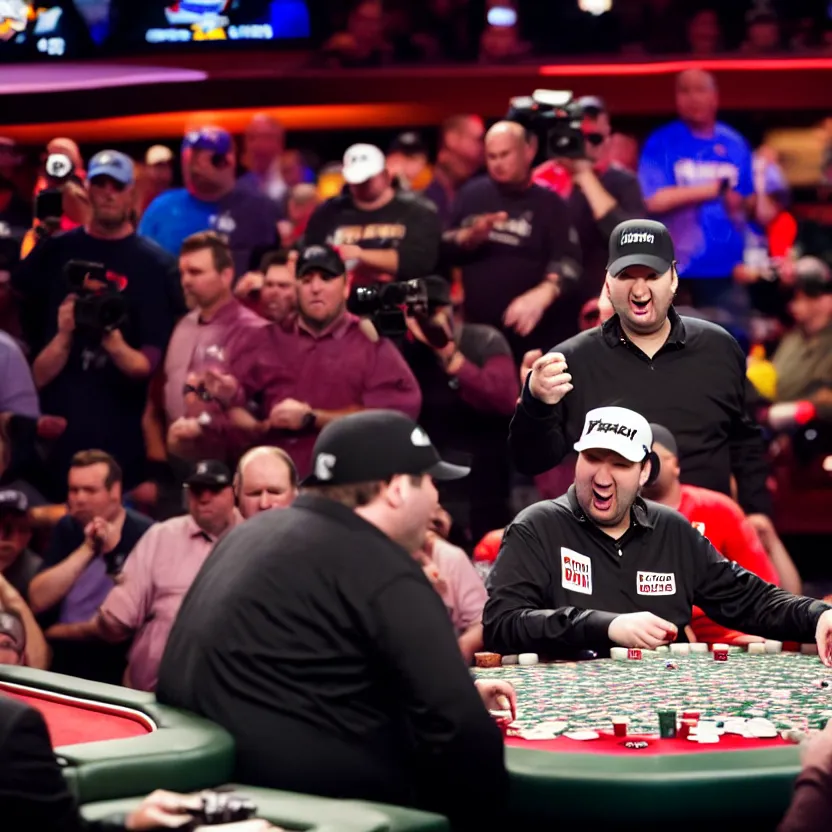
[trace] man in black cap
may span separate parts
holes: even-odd
[[[29,510],[29,500],[23,492],[16,489],[9,488],[0,490],[0,573],[22,596],[27,596],[29,583],[40,570],[43,563],[43,559],[28,548],[32,537],[31,518]]]
[[[594,407],[615,401],[629,406],[670,429],[678,441],[682,482],[730,494],[731,474],[736,478],[739,502],[749,515],[770,512],[764,444],[758,427],[746,408],[746,359],[735,339],[719,326],[703,320],[680,317],[671,304],[678,285],[673,242],[665,226],[650,220],[630,220],[619,225],[611,235],[605,290],[616,314],[600,327],[571,338],[534,362],[511,425],[510,442],[518,469],[531,476],[557,465],[566,455],[582,429],[583,414]]]
[[[303,493],[284,511],[263,513],[246,521],[220,542],[194,582],[174,624],[161,665],[157,693],[159,701],[199,713],[226,727],[236,740],[237,778],[249,784],[312,794],[419,806],[449,815],[456,828],[490,828],[500,816],[507,789],[500,732],[485,709],[504,696],[514,703],[512,687],[500,682],[476,688],[462,660],[444,603],[412,556],[424,543],[429,521],[438,506],[434,481],[464,477],[469,470],[443,462],[424,430],[412,420],[394,411],[376,410],[347,416],[324,429],[315,443],[312,474],[303,481]]]

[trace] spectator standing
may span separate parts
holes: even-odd
[[[144,168],[139,183],[139,193],[137,203],[138,216],[141,216],[153,200],[170,189],[173,183],[174,174],[173,165],[174,154],[166,145],[154,145],[147,150],[144,161]]]
[[[295,313],[297,304],[297,282],[294,269],[295,254],[284,249],[265,255],[259,272],[248,272],[234,287],[235,296],[264,318],[277,323],[287,322]]]
[[[288,187],[281,174],[280,167],[281,157],[285,150],[285,130],[279,122],[265,113],[258,113],[250,121],[245,131],[242,159],[246,172],[238,179],[238,187],[243,190],[264,195],[279,205],[283,205],[288,194]]]
[[[454,205],[451,228],[444,236],[449,263],[461,266],[465,321],[497,327],[506,337],[518,362],[525,351],[557,341],[564,326],[573,327],[574,321],[567,325],[556,309],[561,294],[574,289],[580,275],[580,252],[577,234],[571,224],[568,206],[559,196],[531,182],[531,167],[537,148],[536,138],[526,133],[520,124],[504,121],[492,126],[486,137],[486,158],[488,174],[468,182],[460,191]]]
[[[47,497],[58,503],[63,500],[70,460],[80,450],[96,446],[116,457],[123,472],[127,491],[142,482],[145,476],[145,446],[142,423],[150,375],[160,364],[177,317],[185,310],[176,275],[176,261],[151,241],[135,233],[132,223],[134,173],[132,160],[117,151],[103,151],[91,159],[87,184],[93,214],[88,226],[44,239],[13,273],[13,284],[28,310],[28,339],[34,355],[33,374],[45,412],[67,419],[66,431],[50,447],[47,462],[52,477],[44,486]],[[115,322],[77,324],[79,305],[95,292],[106,291],[121,298],[125,313]],[[65,271],[73,260],[76,284],[71,286]],[[106,279],[92,278],[97,269],[106,274]]]
[[[425,278],[428,296],[428,319],[408,317],[409,338],[399,347],[416,378],[423,395],[422,423],[445,458],[463,455],[470,464],[472,476],[442,484],[442,501],[472,543],[497,524],[506,524],[511,518],[509,504],[510,467],[504,439],[519,391],[516,368],[509,345],[499,331],[487,325],[463,323],[454,315],[448,283],[439,276]]]
[[[64,639],[62,630],[65,626],[87,621],[93,616],[114,585],[113,575],[152,524],[148,518],[122,506],[122,472],[113,458],[104,452],[92,450],[80,453],[74,457],[69,473],[68,514],[57,523],[44,558],[43,570],[30,583],[29,598],[33,611],[40,616],[55,650],[53,670],[85,678],[116,684],[121,683],[125,660],[124,649],[119,647],[83,645]]]
[[[751,149],[745,139],[728,125],[717,121],[718,93],[715,77],[701,70],[691,69],[678,74],[676,81],[676,103],[679,119],[657,130],[645,141],[639,165],[639,177],[648,210],[667,225],[676,244],[682,288],[690,292],[695,306],[725,306],[731,296],[733,268],[743,260],[746,218],[754,209],[754,190]]]
[[[382,151],[373,145],[355,144],[344,153],[342,173],[348,187],[341,195],[331,198],[317,207],[309,220],[303,240],[304,245],[328,244],[336,247],[351,273],[355,284],[366,285],[382,280],[404,280],[425,276],[434,272],[437,261],[441,234],[438,216],[432,206],[416,194],[398,189],[386,167],[386,160]]]
[[[182,144],[182,169],[185,187],[170,190],[158,197],[149,205],[140,222],[139,232],[154,240],[171,254],[177,255],[184,240],[191,235],[206,230],[213,230],[227,236],[232,250],[237,274],[242,275],[247,271],[252,252],[258,246],[277,242],[277,222],[283,217],[280,207],[268,197],[237,185],[235,174],[237,159],[232,136],[224,130],[212,127],[187,132]]]
[[[223,463],[213,460],[198,462],[186,481],[188,513],[154,525],[141,539],[126,560],[118,585],[111,590],[90,620],[62,627],[62,637],[77,640],[99,639],[111,643],[122,643],[131,639],[126,679],[128,687],[149,691],[155,690],[159,665],[169,633],[183,599],[217,540],[243,519],[235,507],[231,473]]]

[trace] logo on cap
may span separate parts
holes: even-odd
[[[307,248],[303,253],[304,259],[315,257],[319,257],[327,255],[327,250],[323,247],[318,245],[314,245]]]
[[[610,422],[606,422],[599,419],[589,421],[586,433],[588,435],[595,431],[602,433],[615,433],[629,439],[633,439],[637,431],[636,427],[629,427],[624,424]]]
[[[652,243],[656,240],[653,234],[645,232],[626,232],[622,234],[620,241],[620,245],[623,245],[642,242]]]
[[[422,428],[417,426],[411,433],[411,441],[414,446],[419,447],[428,447],[431,445],[431,441],[426,432]]]
[[[335,455],[328,453],[319,453],[316,459],[314,469],[315,476],[318,480],[327,481],[333,479],[333,469],[336,463],[336,459]]]
[[[202,462],[197,465],[196,474],[199,475],[204,475],[208,473],[208,464]]]

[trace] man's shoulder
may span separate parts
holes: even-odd
[[[636,174],[625,168],[613,162],[603,173],[600,178],[603,184],[622,187],[636,183],[638,183],[638,178]]]
[[[146,209],[145,214],[159,212],[169,210],[173,207],[177,207],[186,204],[190,204],[196,202],[186,188],[174,188],[164,192],[153,199]]]
[[[727,142],[732,144],[745,150],[749,150],[749,144],[743,135],[734,128],[727,124],[722,122],[716,122],[714,130],[714,140],[721,142]]]
[[[558,352],[566,355],[585,354],[598,351],[606,347],[603,330],[600,326],[595,328],[581,332],[562,342],[549,350],[548,352]]]
[[[126,514],[124,526],[129,528],[135,533],[142,535],[154,525],[154,520],[142,513],[130,508],[125,509]]]
[[[132,237],[134,251],[135,255],[143,259],[156,268],[166,271],[173,269],[177,263],[177,258],[159,245],[156,241],[149,237],[137,233]]]
[[[685,330],[685,340],[689,343],[698,343],[718,346],[722,350],[732,350],[739,349],[739,344],[730,332],[720,325],[711,321],[702,318],[686,316],[680,316]]]
[[[420,215],[429,214],[433,215],[438,213],[435,204],[427,197],[420,192],[411,190],[401,189],[396,191],[394,199],[402,208]]]
[[[456,200],[467,199],[472,199],[487,194],[493,194],[497,192],[496,187],[490,177],[486,174],[480,174],[469,180],[460,187],[456,196]]]
[[[536,530],[545,525],[567,521],[573,518],[572,510],[569,501],[568,495],[564,494],[556,499],[543,500],[530,505],[518,513],[509,526],[509,529],[518,527],[530,530]]]
[[[669,528],[681,529],[683,534],[694,531],[689,519],[677,510],[666,505],[647,499],[641,499],[646,509],[647,518],[654,528],[660,530]]]
[[[690,137],[690,131],[686,124],[680,120],[674,120],[655,129],[647,138],[645,142],[645,148],[654,147],[667,144],[672,142],[685,141]]]

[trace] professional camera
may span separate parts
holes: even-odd
[[[108,277],[106,267],[102,264],[78,260],[70,260],[65,267],[65,275],[71,292],[77,295],[74,312],[76,330],[98,338],[106,333],[123,326],[128,316],[128,308],[120,287]]]
[[[542,151],[547,159],[555,158],[580,159],[585,158],[585,139],[581,129],[584,112],[581,104],[573,99],[573,92],[538,89],[530,96],[513,97],[505,119],[521,124],[528,131],[537,136]]]
[[[406,316],[420,314],[426,314],[428,306],[427,287],[422,279],[413,279],[408,281],[396,282],[354,288],[349,301],[349,309],[357,315],[370,318],[380,335],[390,338],[401,337],[407,333]]]

